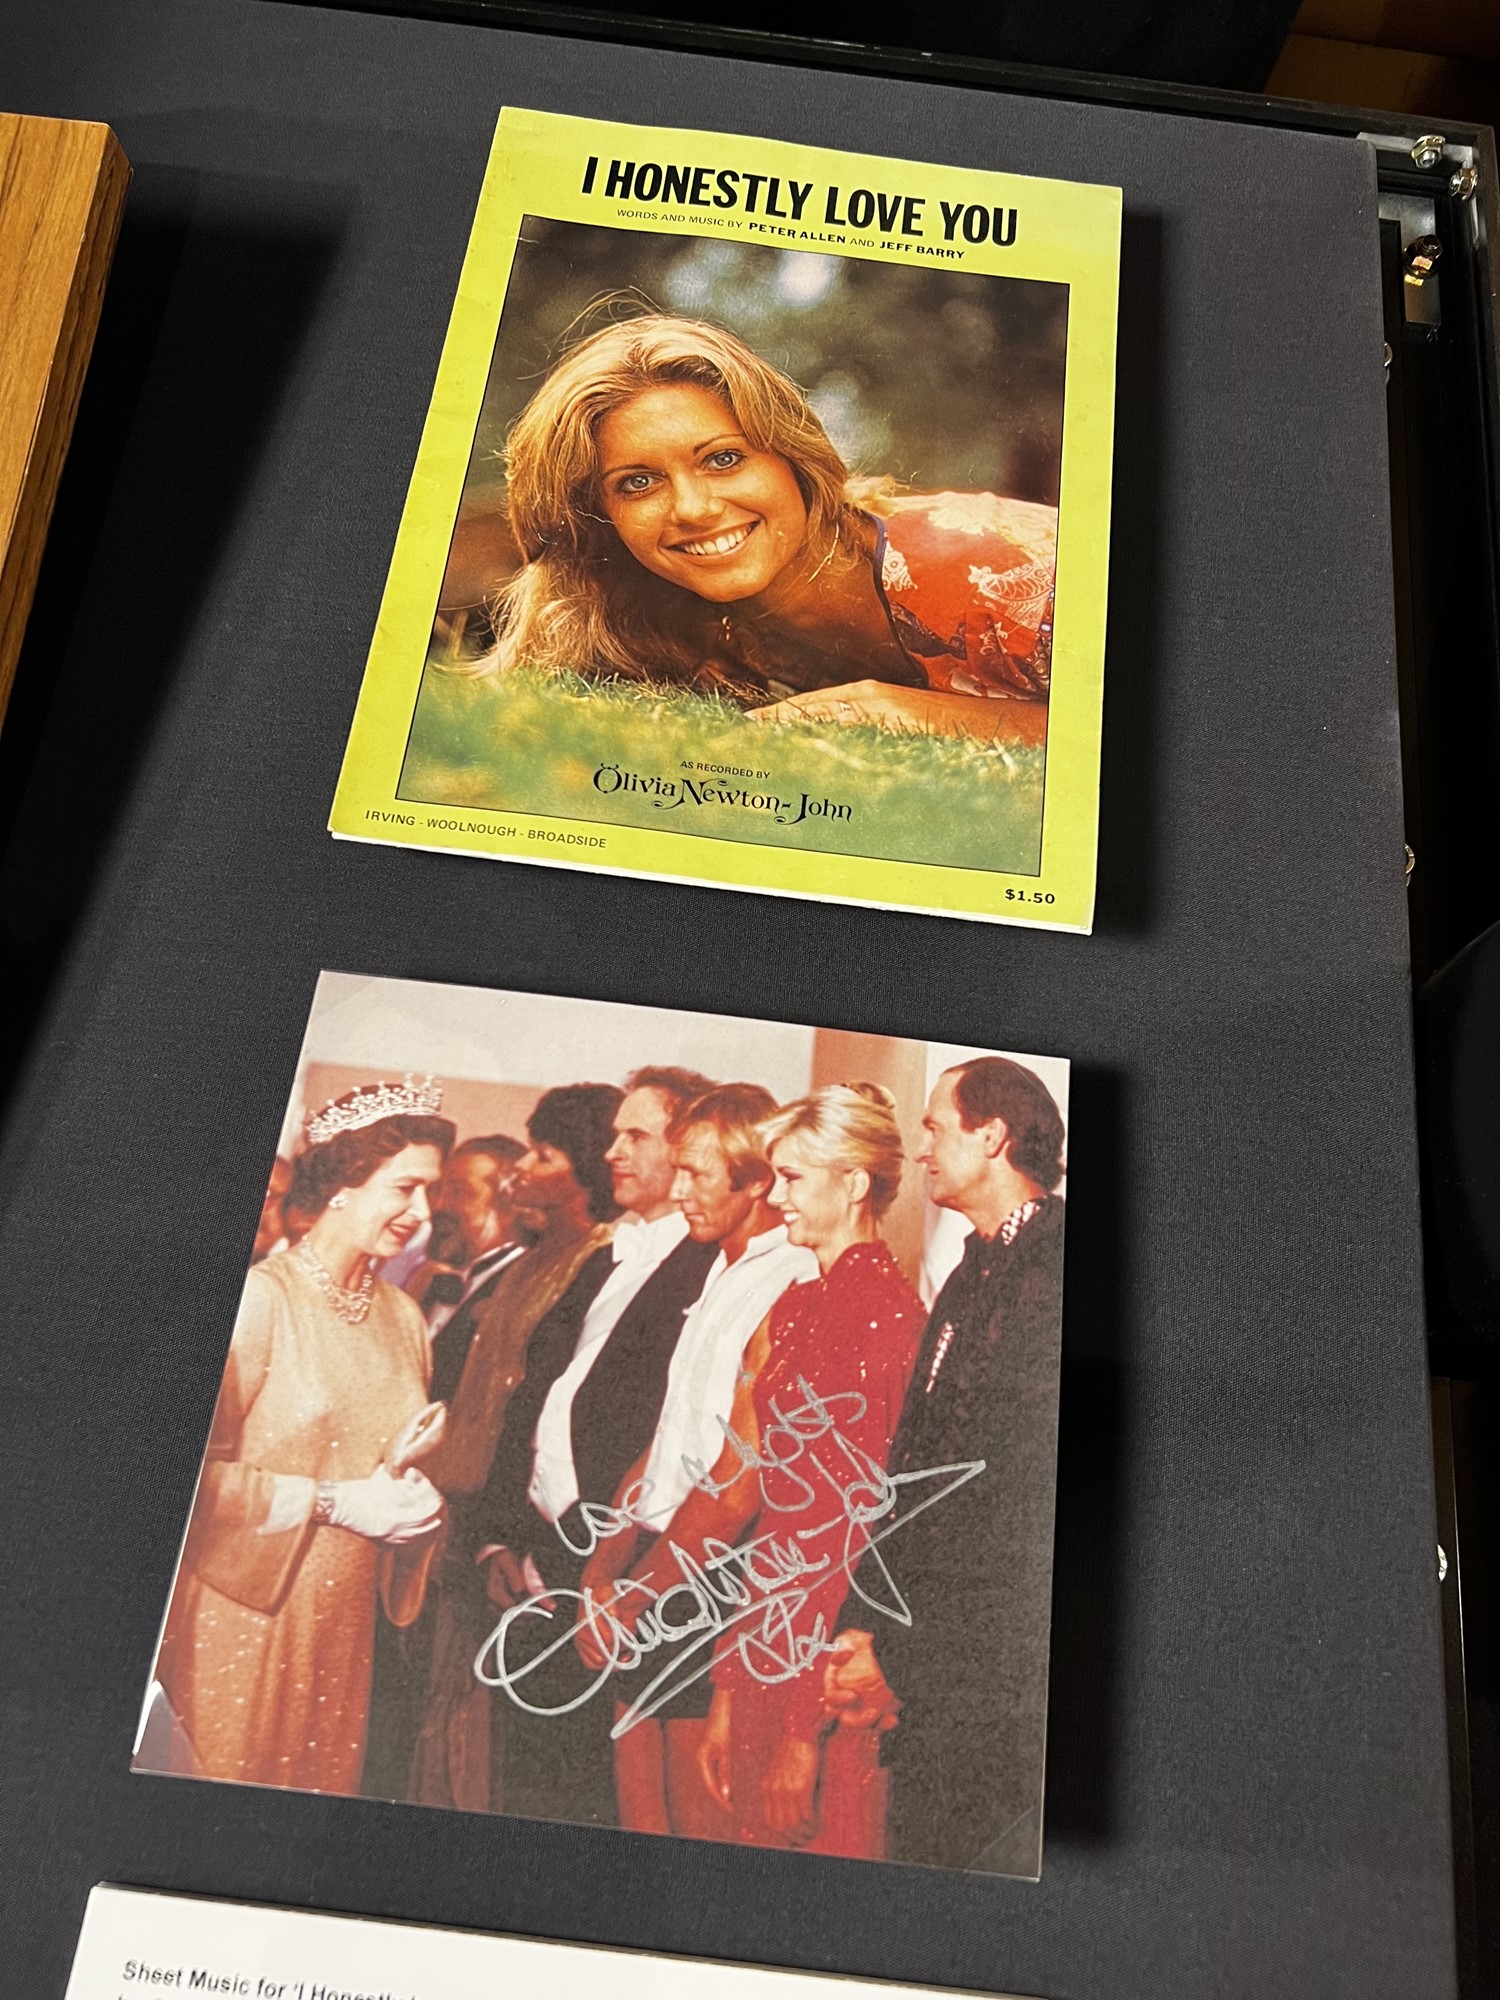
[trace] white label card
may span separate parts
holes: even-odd
[[[197,1995],[236,2000],[493,2000],[505,1993],[524,1993],[531,2000],[589,2000],[607,1987],[613,2000],[891,2000],[896,1993],[923,1994],[928,1990],[841,1979],[834,1993],[828,1976],[473,1933],[100,1886],[91,1893],[65,2000],[156,2000],[156,1996]]]

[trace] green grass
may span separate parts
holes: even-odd
[[[607,683],[525,669],[474,680],[428,665],[420,692],[398,796],[407,801],[511,811],[705,835],[791,848],[1008,872],[1037,872],[1045,752],[979,745],[962,739],[808,720],[759,724],[725,701],[676,688]],[[663,809],[651,793],[595,788],[600,766],[615,766],[647,779],[776,794],[797,814],[804,793],[851,807],[847,818],[810,817],[779,825],[775,813],[713,801]],[[702,763],[738,766],[770,774],[760,781],[683,769]]]

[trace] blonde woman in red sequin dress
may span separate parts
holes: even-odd
[[[879,1765],[877,1732],[832,1728],[822,1706],[821,1642],[836,1632],[853,1565],[866,1544],[860,1515],[873,1505],[925,1322],[925,1311],[880,1234],[880,1221],[898,1192],[904,1155],[892,1097],[880,1085],[829,1085],[787,1106],[761,1128],[776,1177],[771,1199],[785,1219],[791,1241],[816,1253],[821,1276],[785,1292],[751,1342],[724,1452],[704,1486],[690,1494],[655,1547],[658,1564],[672,1547],[702,1554],[704,1542],[796,1538],[810,1561],[820,1565],[770,1618],[760,1606],[722,1639],[713,1669],[715,1694],[699,1762],[706,1787],[732,1815],[739,1843],[878,1859],[884,1852],[886,1777]]]

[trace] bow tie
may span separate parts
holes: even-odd
[[[428,1309],[438,1306],[449,1306],[458,1304],[462,1298],[466,1287],[464,1278],[458,1273],[444,1271],[435,1275],[429,1284],[424,1296],[424,1305]]]
[[[661,1218],[655,1223],[629,1223],[617,1229],[609,1247],[614,1261],[618,1264],[637,1264],[661,1261],[671,1237],[665,1227],[669,1218]]]

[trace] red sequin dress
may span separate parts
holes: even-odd
[[[722,1640],[713,1671],[714,1685],[732,1695],[730,1787],[736,1839],[743,1844],[784,1847],[791,1843],[766,1823],[762,1784],[785,1734],[824,1745],[817,1797],[818,1830],[804,1851],[872,1859],[884,1858],[887,1774],[879,1767],[879,1742],[874,1730],[829,1729],[821,1703],[825,1665],[817,1644],[834,1636],[865,1535],[849,1511],[875,1499],[871,1467],[884,1470],[927,1316],[884,1242],[858,1243],[843,1253],[826,1276],[794,1287],[780,1297],[770,1316],[771,1351],[753,1390],[760,1458],[777,1462],[759,1473],[763,1506],[746,1536],[797,1542],[813,1560],[827,1556],[827,1580],[809,1579],[806,1599],[783,1620],[752,1619]],[[788,1674],[787,1662],[812,1653],[805,1668]]]
[[[1057,539],[1057,509],[1043,503],[1020,501],[987,492],[901,495],[878,503],[877,577],[896,636],[936,689],[976,696],[1046,702],[1050,689],[1053,602]]]

